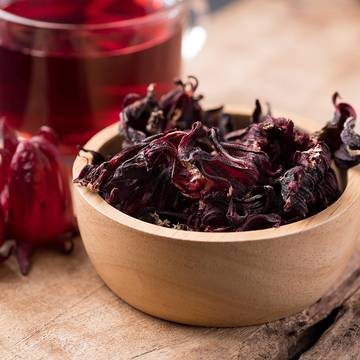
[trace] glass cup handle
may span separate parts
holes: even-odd
[[[182,56],[184,60],[190,60],[199,54],[205,44],[207,37],[206,24],[208,17],[209,11],[209,0],[185,0],[188,12],[187,26],[184,32],[182,46]]]

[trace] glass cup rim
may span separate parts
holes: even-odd
[[[15,23],[19,25],[48,30],[100,30],[115,29],[129,27],[134,27],[144,25],[158,21],[168,16],[169,13],[181,11],[185,8],[185,0],[174,0],[174,3],[154,12],[144,16],[131,18],[132,19],[120,20],[96,24],[79,24],[57,23],[31,19],[13,14],[0,8],[0,20],[4,20],[8,22]]]

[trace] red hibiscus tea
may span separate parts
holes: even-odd
[[[183,5],[181,1],[149,0],[59,0],[55,2],[51,0],[15,0],[3,2],[0,12],[0,115],[5,116],[10,123],[25,133],[31,133],[44,124],[50,125],[59,135],[66,151],[74,149],[74,145],[81,144],[97,131],[118,120],[118,115],[125,95],[132,92],[145,92],[147,84],[152,81],[157,83],[157,93],[168,92],[174,78],[179,76],[181,59],[181,36],[183,17]]]

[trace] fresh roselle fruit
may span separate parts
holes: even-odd
[[[1,197],[3,197],[4,188],[7,186],[9,175],[10,164],[12,156],[8,151],[2,148],[0,148],[0,185]]]
[[[6,259],[6,255],[1,251],[5,243],[5,224],[3,212],[1,206],[0,209],[0,262]]]
[[[76,230],[75,220],[72,207],[71,196],[68,179],[57,148],[57,137],[49,127],[42,127],[36,135],[30,139],[21,141],[17,146],[11,161],[9,175],[9,203],[8,224],[9,236],[16,241],[16,254],[21,272],[26,275],[29,271],[31,255],[34,249],[40,246],[53,244],[65,253],[72,251],[72,238]]]
[[[8,192],[8,186],[9,172],[11,159],[14,153],[19,142],[15,131],[5,120],[5,118],[1,118],[0,121],[0,203],[2,207],[4,217],[7,218],[8,204],[9,195]]]
[[[9,201],[9,192],[8,183],[11,159],[13,154],[15,151],[18,144],[18,140],[16,132],[12,127],[8,125],[4,118],[0,118],[0,263],[9,257],[14,246],[14,241],[6,239],[6,221],[8,213]]]
[[[0,208],[0,263],[6,260],[11,254],[15,244],[13,240],[7,240],[6,237],[6,232],[5,217],[1,205]]]
[[[8,159],[10,159],[10,156],[3,150],[5,149],[0,149],[0,189],[3,190],[5,186],[7,177],[6,170],[7,172],[7,167]],[[3,250],[3,247],[5,243],[5,215],[3,209],[3,207],[0,203],[0,262],[1,262],[6,259],[6,255]],[[0,193],[2,196],[2,190]]]

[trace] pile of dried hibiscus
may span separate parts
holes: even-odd
[[[30,260],[34,249],[38,247],[51,244],[58,248],[66,254],[72,250],[72,237],[77,231],[72,206],[68,175],[62,163],[57,145],[57,137],[49,127],[42,127],[35,136],[30,139],[20,139],[14,130],[8,125],[4,119],[0,119],[0,261],[6,260],[14,251],[22,273],[28,273],[30,266]]]
[[[91,164],[86,165],[75,182],[99,194],[112,206],[136,218],[163,226],[196,231],[241,231],[275,227],[302,219],[318,212],[330,205],[341,195],[336,177],[330,165],[333,159],[337,166],[346,169],[360,162],[360,156],[353,151],[360,149],[360,136],[354,132],[355,110],[347,103],[338,103],[338,93],[333,96],[335,111],[333,119],[318,133],[310,134],[296,128],[290,119],[273,117],[270,113],[264,114],[258,100],[248,128],[237,129],[232,118],[220,109],[204,111],[199,104],[201,97],[196,95],[198,83],[192,76],[184,83],[178,80],[176,89],[158,100],[155,95],[153,85],[149,85],[148,94],[143,98],[133,93],[126,98],[120,121],[120,132],[123,138],[120,153],[107,159],[100,154],[92,152],[93,159]]]

